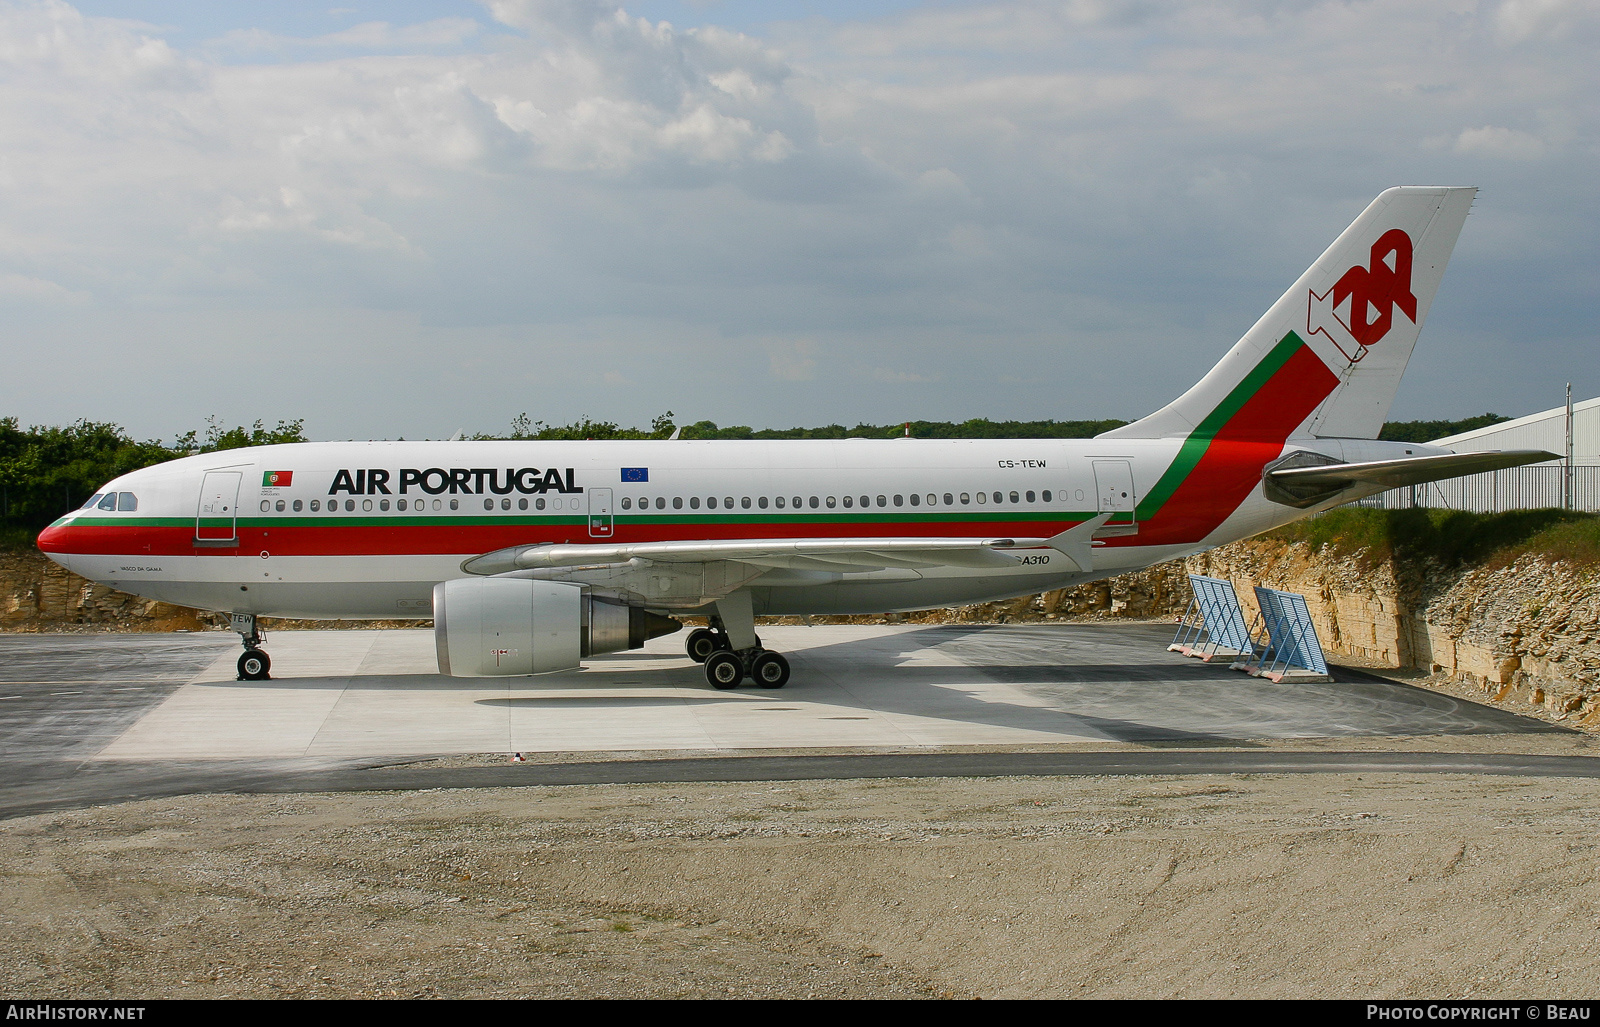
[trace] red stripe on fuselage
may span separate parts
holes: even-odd
[[[1202,541],[1241,505],[1260,482],[1263,467],[1279,455],[1287,438],[1336,388],[1340,380],[1309,347],[1302,345],[1217,433],[1191,473],[1151,519],[1140,526],[1138,535],[1107,539],[1109,545],[1187,544]]]
[[[195,547],[191,526],[63,526],[47,529],[39,538],[39,548],[47,553],[134,556],[255,556],[264,551],[274,556],[383,556],[480,554],[508,547],[542,542],[611,544],[714,539],[909,537],[1047,537],[1070,527],[1078,521],[963,521],[935,522],[879,522],[618,524],[611,538],[588,537],[585,524],[503,524],[448,526],[295,526],[288,522],[265,528],[239,528],[239,547]]]

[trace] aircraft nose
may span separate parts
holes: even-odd
[[[38,537],[36,543],[39,549],[44,552],[64,552],[67,534],[63,526],[52,525],[44,529]]]

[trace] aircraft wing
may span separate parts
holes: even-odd
[[[1559,459],[1557,454],[1536,450],[1512,450],[1438,455],[1353,463],[1339,463],[1268,470],[1264,477],[1277,484],[1295,488],[1315,487],[1339,488],[1355,484],[1373,485],[1385,489],[1425,483],[1470,474]]]
[[[1103,513],[1053,537],[1023,538],[902,537],[697,540],[632,543],[542,544],[504,548],[466,560],[461,568],[469,574],[490,575],[540,568],[614,565],[636,560],[673,563],[732,561],[770,566],[855,571],[875,570],[891,567],[942,566],[1009,566],[1016,562],[1003,556],[1009,550],[1051,548],[1066,555],[1080,570],[1092,570],[1092,536],[1112,515]]]

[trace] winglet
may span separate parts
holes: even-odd
[[[1082,572],[1093,572],[1092,548],[1094,532],[1098,531],[1113,515],[1109,512],[1100,514],[1048,539],[1046,544],[1067,556]]]

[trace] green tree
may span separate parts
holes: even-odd
[[[290,421],[279,420],[275,429],[266,429],[262,420],[256,420],[251,428],[241,426],[223,428],[219,419],[212,416],[207,418],[207,427],[202,438],[193,430],[177,437],[173,448],[179,453],[210,452],[266,445],[304,442],[308,441],[303,432],[303,418]]]

